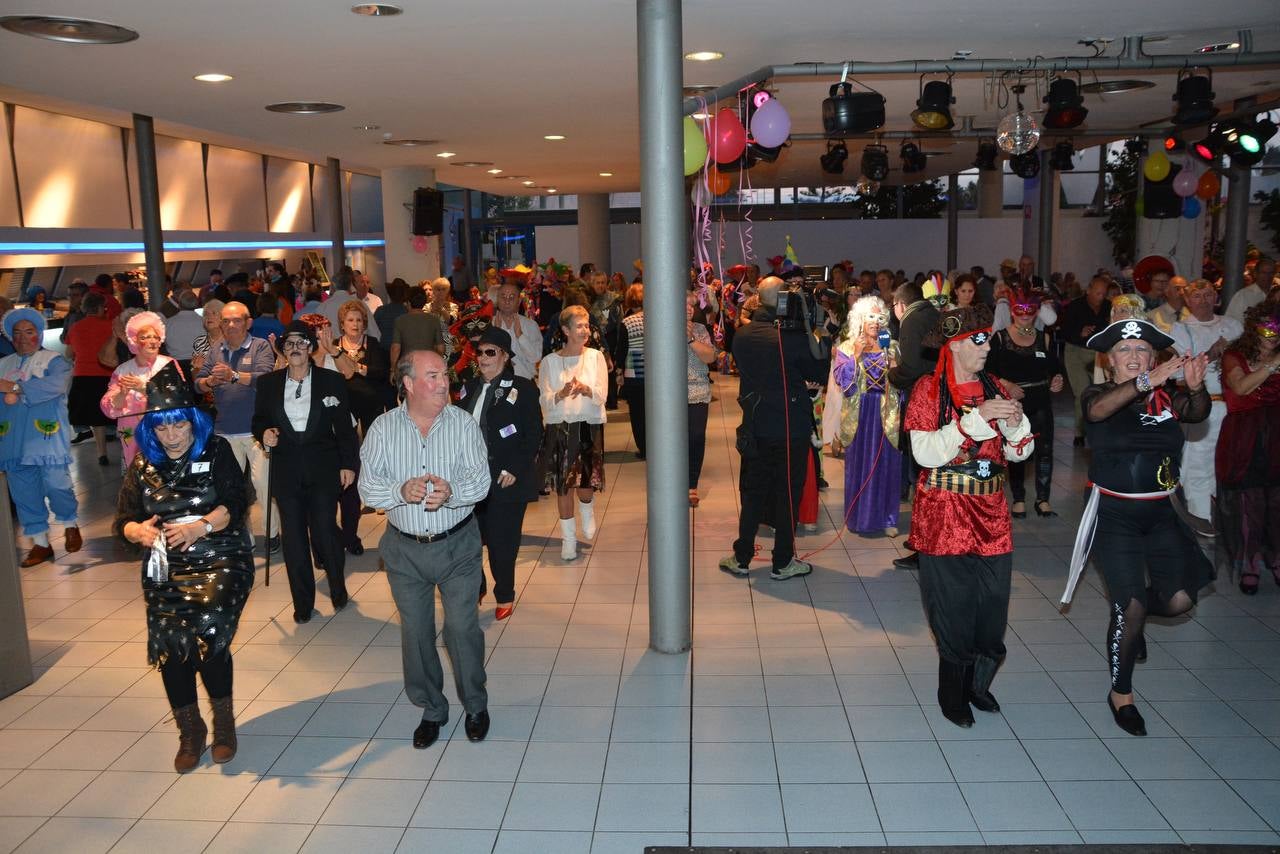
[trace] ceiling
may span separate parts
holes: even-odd
[[[433,165],[441,182],[509,195],[530,192],[519,182],[456,163],[479,160],[563,193],[636,191],[640,186],[635,0],[432,0],[398,0],[405,14],[377,19],[351,14],[351,0],[236,0],[176,4],[171,0],[32,0],[25,4],[0,0],[0,14],[35,13],[105,20],[140,31],[137,41],[108,47],[62,44],[0,31],[0,99],[128,125],[131,112],[155,116],[157,131],[315,161],[334,155],[359,172],[408,165]],[[1030,0],[1014,6],[1002,0],[903,0],[874,8],[845,1],[684,0],[684,50],[719,50],[725,57],[717,62],[684,62],[685,85],[720,84],[768,64],[949,58],[962,49],[976,58],[1090,56],[1080,39],[1113,39],[1106,52],[1115,56],[1125,35],[1160,37],[1145,46],[1148,53],[1187,53],[1250,28],[1255,51],[1280,50],[1280,21],[1274,0],[1176,0],[1162,5],[1112,0]],[[1090,131],[1121,131],[1169,116],[1176,71],[1102,74],[1152,80],[1156,88],[1109,97],[1086,96]],[[750,173],[753,186],[821,184],[820,141],[796,142],[775,164],[758,166]],[[791,114],[793,132],[820,133],[820,105],[833,79],[777,79],[772,87]],[[1214,71],[1217,105],[1228,110],[1236,98],[1280,99],[1280,67]],[[864,78],[888,99],[886,130],[908,130],[919,83],[915,75]],[[984,77],[956,76],[954,114],[973,116],[974,127],[994,127],[1004,111],[984,93]],[[969,168],[976,143],[941,137],[923,145],[933,156],[927,176]],[[283,116],[263,109],[268,102],[322,100],[346,105],[339,114]],[[403,149],[382,144],[383,135],[440,140],[437,146]],[[228,84],[199,84],[192,75],[215,70],[235,76]],[[850,145],[849,183],[856,177],[859,143]],[[434,155],[445,150],[457,153],[449,162]],[[545,141],[546,134],[563,134],[564,141]]]

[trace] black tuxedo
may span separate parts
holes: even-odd
[[[538,500],[540,486],[536,479],[536,455],[542,439],[542,421],[538,390],[531,380],[516,375],[509,362],[504,372],[490,384],[485,394],[479,423],[486,442],[492,482],[488,495],[475,510],[488,553],[496,601],[506,603],[514,601],[514,569],[520,543],[523,519],[528,503]],[[478,375],[463,386],[457,405],[472,414],[486,383]],[[510,487],[500,487],[496,481],[504,470],[516,478]]]
[[[278,429],[279,439],[270,456],[272,492],[280,512],[283,551],[296,614],[307,619],[314,608],[315,582],[311,556],[313,550],[324,566],[335,605],[346,600],[344,575],[345,555],[339,541],[335,512],[340,490],[340,470],[358,470],[358,441],[349,410],[346,380],[337,372],[313,366],[310,371],[310,407],[305,428],[297,432],[285,412],[286,369],[271,372],[258,378],[252,432],[260,442],[267,429]]]

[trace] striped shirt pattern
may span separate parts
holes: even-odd
[[[623,319],[624,333],[627,337],[628,347],[624,372],[624,377],[643,382],[645,377],[644,350],[645,346],[644,314],[642,310]]]
[[[386,510],[389,523],[402,532],[421,536],[443,533],[463,521],[471,514],[473,506],[487,496],[491,481],[486,446],[480,428],[468,413],[452,405],[446,406],[435,419],[425,439],[407,411],[405,403],[377,417],[371,426],[360,449],[361,465],[357,488],[365,505]],[[420,504],[407,504],[400,493],[404,481],[427,474],[447,480],[453,490],[450,499],[436,511],[426,511]]]

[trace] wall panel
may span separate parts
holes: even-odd
[[[162,230],[208,230],[208,223],[203,175],[202,147],[199,142],[157,135],[155,139]],[[136,143],[130,129],[128,149],[128,172],[134,223],[141,228],[140,195],[137,172]]]
[[[216,231],[268,231],[267,208],[261,154],[210,145],[208,159],[208,186],[212,227]]]
[[[15,186],[12,160],[8,143],[9,138],[8,111],[0,108],[0,227],[4,226],[15,227],[20,225],[20,218],[16,184]]]
[[[18,106],[14,124],[14,143],[26,227],[52,227],[127,228],[131,226],[120,128],[114,126]]]
[[[270,230],[274,232],[309,232],[313,230],[310,193],[308,163],[269,157],[267,163],[266,185],[270,220]]]

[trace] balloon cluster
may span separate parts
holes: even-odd
[[[1182,216],[1188,219],[1194,219],[1200,215],[1203,209],[1203,203],[1213,200],[1219,192],[1221,184],[1218,174],[1211,169],[1206,169],[1202,174],[1197,174],[1195,162],[1189,157],[1184,160],[1180,171],[1173,177],[1171,184],[1173,192],[1183,200]],[[1164,151],[1157,150],[1149,155],[1143,165],[1143,176],[1149,181],[1157,183],[1167,180],[1172,168],[1171,161]],[[1138,215],[1142,215],[1143,211],[1138,209]]]
[[[764,92],[757,92],[754,97],[755,108],[749,117],[750,132],[734,109],[723,108],[705,121],[701,129],[692,117],[686,117],[683,122],[684,176],[691,176],[706,168],[703,179],[698,182],[708,194],[720,195],[728,191],[732,185],[730,176],[719,170],[716,165],[735,164],[747,151],[749,145],[765,148],[776,148],[786,143],[791,131],[791,119],[782,104]],[[695,202],[699,192],[695,187]]]

